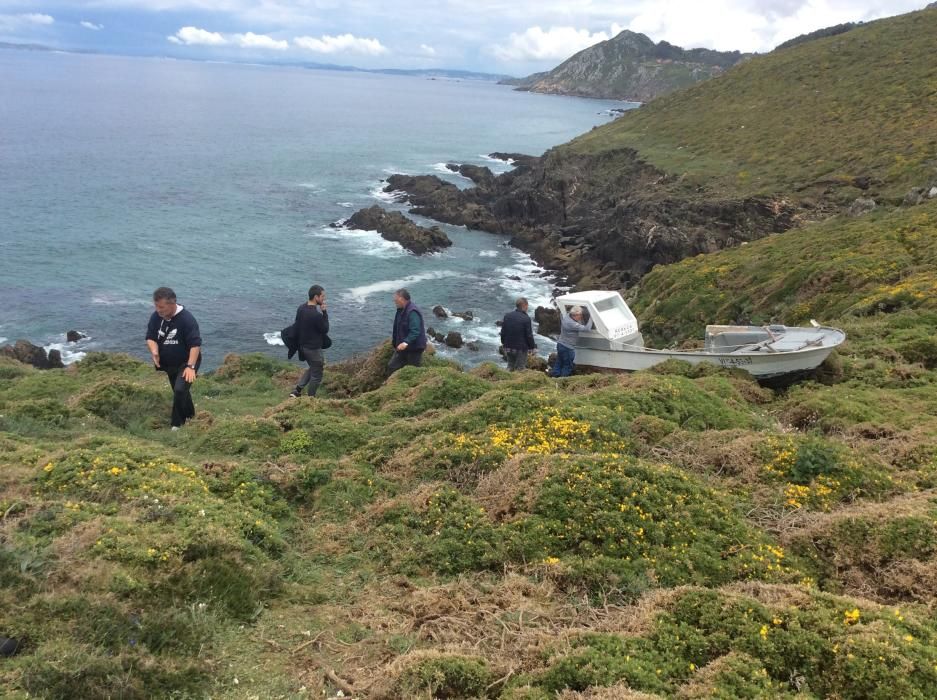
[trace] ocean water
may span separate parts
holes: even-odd
[[[329,227],[360,208],[386,200],[380,180],[395,172],[441,174],[464,186],[468,181],[444,170],[445,162],[488,164],[496,173],[510,166],[484,156],[492,151],[539,153],[611,118],[606,111],[617,103],[519,93],[495,84],[287,68],[0,50],[0,339],[26,338],[48,347],[63,347],[65,331],[76,328],[90,338],[64,349],[68,361],[89,350],[127,351],[145,358],[144,334],[153,288],[169,285],[201,323],[207,367],[217,366],[227,352],[284,353],[276,333],[290,322],[311,283],[327,288],[334,345],[327,357],[335,360],[369,349],[388,336],[393,315],[392,290],[407,285],[437,330],[459,330],[466,339],[478,339],[482,350],[443,351],[467,365],[495,357],[499,338],[495,323],[522,293],[535,304],[548,302],[555,285],[550,276],[499,236],[444,225],[454,245],[440,254],[418,258],[373,233]],[[436,303],[455,311],[472,310],[476,321],[435,321],[429,311]]]

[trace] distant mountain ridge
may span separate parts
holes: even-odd
[[[663,41],[655,43],[646,35],[625,30],[613,38],[591,46],[574,55],[551,71],[534,74],[525,78],[503,81],[519,90],[543,93],[646,102],[666,93],[715,77],[751,55],[737,51],[723,52],[706,49],[684,49]]]

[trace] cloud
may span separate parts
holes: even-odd
[[[592,33],[585,29],[577,29],[569,26],[553,27],[545,31],[539,26],[533,26],[520,33],[511,33],[507,44],[497,44],[488,48],[497,59],[504,61],[563,60],[583,49],[610,38],[609,34],[603,31]]]
[[[436,56],[437,52],[433,46],[428,45],[424,43],[420,45],[420,50],[424,55],[429,56]]]
[[[54,17],[47,14],[37,13],[25,13],[21,14],[0,14],[0,28],[7,31],[25,28],[51,25],[55,22]]]
[[[252,32],[248,32],[244,34],[237,34],[232,37],[235,43],[242,48],[246,48],[250,49],[255,48],[260,49],[285,50],[289,48],[289,43],[285,40],[277,40],[267,35],[260,34],[256,34]]]
[[[328,54],[339,53],[355,53],[373,56],[385,54],[388,50],[379,40],[370,38],[360,38],[348,33],[336,36],[324,35],[319,38],[308,36],[296,37],[293,41],[294,46],[318,53]]]
[[[214,47],[231,45],[246,49],[285,50],[289,48],[287,40],[278,40],[268,35],[250,32],[227,35],[190,26],[186,26],[178,30],[174,35],[167,37],[170,42],[178,45],[193,46],[209,46]]]
[[[227,39],[220,33],[209,31],[191,26],[181,27],[174,35],[168,37],[169,41],[175,44],[191,46],[195,45],[210,46],[221,46],[229,43]]]
[[[100,31],[105,27],[101,24],[97,24],[93,22],[85,20],[80,21],[80,26],[86,29],[94,31]]]

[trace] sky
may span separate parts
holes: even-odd
[[[327,63],[372,68],[457,68],[520,76],[551,68],[578,51],[627,29],[681,46],[762,52],[798,35],[843,22],[868,21],[923,8],[930,0],[393,0],[99,0],[0,0],[0,41],[41,44],[58,48],[212,60]]]

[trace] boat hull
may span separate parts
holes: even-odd
[[[772,353],[721,354],[657,350],[598,350],[587,348],[576,348],[576,365],[622,371],[635,371],[647,369],[672,359],[697,364],[710,364],[723,367],[742,369],[760,379],[768,379],[807,372],[814,370],[832,353],[834,347],[824,346],[792,352]]]

